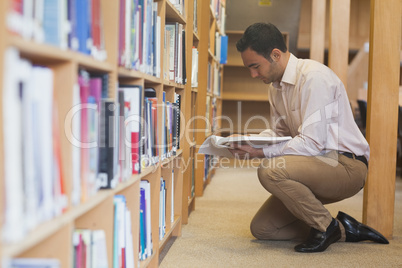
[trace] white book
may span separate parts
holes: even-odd
[[[135,17],[136,21],[135,22],[135,36],[136,34],[135,41],[134,60],[134,68],[135,70],[139,70],[141,65],[139,53],[140,53],[140,34],[139,36],[140,31],[140,27],[142,27],[142,22],[140,22],[140,13],[139,9],[137,9]]]
[[[197,48],[193,47],[192,50],[192,68],[191,79],[192,87],[198,87],[198,52]]]
[[[164,180],[162,180],[162,235],[163,233],[162,239],[165,235],[166,231],[166,181]]]
[[[177,65],[175,69],[176,75],[176,83],[182,84],[182,31],[183,27],[182,24],[178,24],[178,28],[177,37],[176,45],[177,45],[176,49],[177,51],[176,53],[177,57],[176,62],[177,60]]]
[[[68,12],[67,8],[68,4],[68,0],[59,0],[59,7],[58,11],[59,11],[58,21],[59,31],[58,29],[60,44],[60,48],[64,50],[68,48],[68,35],[70,31],[70,26],[68,22]]]
[[[40,136],[38,142],[41,148],[40,155],[40,159],[42,182],[42,191],[43,197],[41,209],[42,209],[42,220],[47,220],[54,217],[53,194],[54,177],[53,174],[53,142],[52,125],[53,117],[52,119],[53,109],[53,73],[51,69],[45,68],[41,68],[39,69],[35,69],[38,80],[42,82],[39,88],[34,91],[36,100],[41,103],[38,116],[36,123],[40,132]]]
[[[139,186],[145,189],[146,214],[146,248],[147,256],[149,257],[152,255],[153,249],[152,239],[151,234],[152,236],[151,227],[151,202],[150,183],[147,181],[141,181]]]
[[[131,66],[131,32],[132,28],[131,21],[131,8],[132,0],[126,0],[126,7],[125,12],[126,10],[125,19],[125,41],[124,39],[125,44],[125,48],[123,62],[126,68],[130,68]]]
[[[29,39],[32,37],[33,33],[33,19],[34,1],[32,0],[24,0],[23,3],[23,24],[24,26],[22,30],[22,36],[27,39]]]
[[[22,148],[22,118],[21,105],[19,86],[21,78],[24,74],[24,68],[21,68],[21,60],[19,56],[19,52],[14,48],[10,48],[5,51],[4,58],[4,64],[8,67],[4,69],[4,79],[2,101],[3,115],[4,155],[8,157],[4,157],[4,178],[5,208],[4,221],[2,231],[3,241],[8,242],[14,242],[24,238],[24,205],[23,198],[24,194],[23,189]]]
[[[114,247],[117,247],[117,256],[114,256],[115,259],[117,257],[120,266],[123,259],[122,252],[126,247],[126,235],[125,231],[126,225],[126,210],[125,197],[120,195],[114,196],[115,208],[116,209],[115,214],[117,218],[117,224],[118,225],[113,228],[117,228],[117,236],[115,239],[117,238],[117,245],[114,245]]]
[[[173,224],[174,220],[174,186],[175,188],[174,179],[174,170],[172,167],[172,175],[171,192],[171,221]]]
[[[135,267],[134,260],[134,252],[133,243],[132,229],[131,217],[131,213],[126,207],[125,219],[126,221],[125,226],[126,246],[126,268],[133,268]]]
[[[34,21],[33,28],[34,40],[39,43],[43,43],[45,39],[45,35],[43,27],[44,9],[44,0],[35,0],[34,15]]]
[[[57,268],[61,267],[60,261],[58,259],[54,259],[48,258],[49,259],[41,258],[17,258],[13,259],[3,259],[2,266],[4,268],[26,267],[35,268]]]
[[[161,17],[157,15],[156,37],[156,77],[160,78],[161,76]]]
[[[166,24],[165,27],[166,34],[165,39],[166,37],[166,42],[168,42],[167,47],[169,47],[169,51],[167,51],[168,65],[167,67],[169,71],[168,79],[171,81],[175,81],[175,56],[176,32],[176,28],[175,24]]]
[[[23,120],[22,131],[24,134],[23,144],[24,178],[25,212],[26,226],[28,230],[32,230],[38,223],[38,219],[39,195],[38,186],[41,179],[38,173],[39,170],[37,166],[39,160],[36,155],[38,147],[36,138],[39,133],[38,129],[36,126],[36,122],[38,103],[34,101],[33,95],[38,83],[37,78],[34,74],[33,70],[31,68],[30,73],[29,83],[26,84],[22,93],[22,116]]]
[[[164,235],[163,232],[163,197],[163,179],[161,176],[160,180],[160,184],[159,199],[159,240],[162,240]]]
[[[224,137],[213,135],[211,135],[204,141],[199,150],[198,153],[210,155],[230,157],[233,157],[232,153],[227,149],[233,144],[246,144],[254,147],[255,148],[262,148],[266,146],[274,144],[291,140],[291,136],[279,137],[253,136],[236,136]]]
[[[92,267],[101,268],[108,268],[108,260],[107,255],[108,255],[106,242],[106,238],[105,231],[103,230],[93,230],[92,233],[92,245],[91,247]]]
[[[79,144],[81,140],[81,123],[80,100],[80,89],[77,83],[73,87],[73,101],[72,105],[73,105],[71,112],[72,112],[72,116],[71,120],[72,124],[71,129],[72,127],[71,135],[72,135],[71,139],[72,143],[72,161],[73,187],[71,196],[72,204],[75,205],[80,205],[81,189],[81,152]]]

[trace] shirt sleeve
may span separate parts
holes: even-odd
[[[339,110],[337,88],[338,84],[330,77],[326,76],[321,73],[314,72],[309,74],[302,83],[299,94],[300,96],[300,106],[296,105],[296,110],[301,109],[296,113],[289,112],[290,119],[285,121],[289,122],[296,121],[298,118],[291,118],[297,115],[300,116],[301,124],[298,128],[298,134],[289,141],[268,146],[263,149],[264,153],[267,158],[283,155],[307,155],[305,156],[319,155],[325,149],[327,140],[327,131],[336,131]]]

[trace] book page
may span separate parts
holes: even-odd
[[[291,138],[290,136],[282,137],[275,137],[253,136],[241,136],[223,137],[212,135],[211,134],[204,142],[201,146],[198,152],[199,153],[218,156],[233,157],[232,153],[228,149],[231,145],[235,143],[240,144],[244,144],[249,145],[255,148],[262,148],[266,146],[281,142],[289,141]]]

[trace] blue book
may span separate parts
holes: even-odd
[[[153,12],[152,0],[147,0],[146,7],[147,8],[146,13],[146,28],[147,26],[146,33],[147,33],[146,40],[146,69],[145,67],[146,73],[153,75],[151,74],[153,73],[152,66],[152,48],[153,38],[152,27],[153,21],[152,16]]]
[[[162,153],[163,157],[166,157],[168,152],[167,139],[167,133],[166,114],[166,93],[167,92],[163,91],[162,100],[163,104],[162,113],[162,142],[163,146],[162,149]]]
[[[45,38],[45,43],[51,44],[52,45],[59,46],[61,42],[60,37],[59,31],[59,27],[61,26],[59,22],[60,4],[59,6],[60,1],[46,0],[44,0],[43,9],[44,7],[43,14],[43,27]]]
[[[89,5],[88,0],[76,0],[76,13],[77,11],[76,28],[77,32],[76,32],[78,40],[78,51],[85,54],[90,54],[90,51],[87,46],[87,42],[89,38],[89,31],[88,33],[89,26],[89,22],[88,18],[89,14]]]
[[[77,36],[77,26],[76,22],[77,18],[76,9],[76,1],[78,0],[69,0],[68,5],[68,19],[70,23],[71,27],[71,30],[68,35],[68,47],[73,50],[78,50],[78,45],[79,47]]]
[[[146,222],[145,224],[146,218],[145,216],[146,212],[145,192],[145,189],[141,187],[140,190],[140,238],[140,260],[144,260],[147,258],[146,243]]]
[[[228,47],[228,36],[221,36],[221,55],[220,64],[227,64]]]

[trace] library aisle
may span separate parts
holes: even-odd
[[[334,243],[326,252],[314,254],[299,254],[292,249],[297,242],[277,241],[256,241],[249,231],[249,224],[254,214],[269,195],[262,187],[258,180],[255,168],[218,168],[210,184],[206,189],[202,197],[197,198],[197,209],[190,215],[189,224],[182,227],[182,236],[176,239],[173,244],[168,244],[160,256],[160,268],[197,267],[319,267],[402,267],[402,177],[396,177],[396,189],[394,235],[389,245],[382,245],[369,242],[351,243]],[[339,209],[344,211],[361,221],[363,193],[361,190],[355,197],[327,206],[335,217]]]

